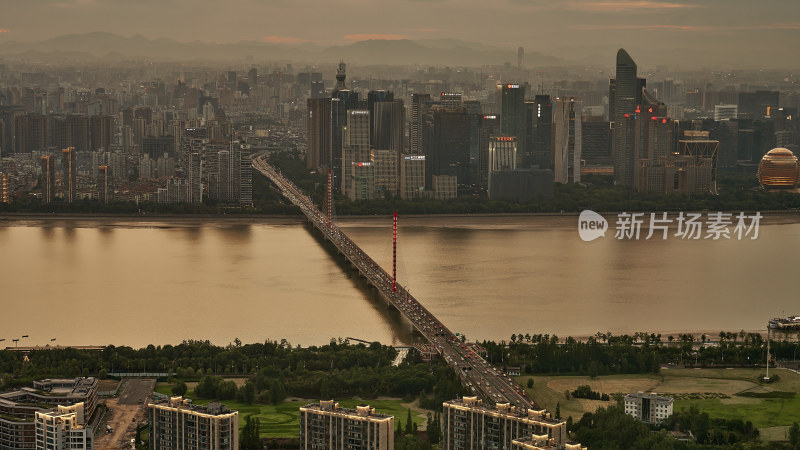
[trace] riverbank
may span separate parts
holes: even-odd
[[[301,215],[267,214],[240,215],[232,214],[136,214],[114,213],[88,213],[84,214],[68,213],[7,213],[0,213],[0,224],[24,221],[79,221],[84,220],[101,221],[131,221],[152,222],[156,221],[189,222],[264,223],[265,221],[282,220],[294,223],[304,222],[305,218]],[[403,223],[412,220],[449,219],[460,219],[464,224],[478,225],[489,218],[495,226],[497,220],[513,220],[533,218],[537,217],[563,219],[573,226],[579,212],[539,212],[537,213],[485,213],[463,214],[414,214],[399,216]],[[800,222],[800,210],[774,210],[772,211],[760,211],[762,225],[776,225]],[[361,222],[385,222],[391,224],[391,215],[365,215],[339,216],[333,220],[343,225],[351,226]],[[598,212],[609,220],[620,214],[616,212]],[[645,228],[649,219],[649,213],[645,213]],[[669,213],[668,217],[675,218],[679,213]],[[697,211],[705,216],[710,211]],[[744,212],[749,215],[756,212]],[[735,210],[734,215],[740,212]]]

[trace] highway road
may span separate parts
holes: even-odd
[[[260,156],[253,158],[253,166],[273,182],[287,199],[300,208],[309,220],[326,238],[334,244],[371,284],[381,291],[391,304],[403,314],[420,334],[426,338],[437,350],[441,356],[459,374],[463,383],[477,395],[492,403],[508,403],[525,408],[536,408],[535,404],[526,394],[523,388],[516,383],[506,374],[489,363],[469,346],[464,343],[417,300],[401,286],[397,285],[394,293],[392,276],[366,254],[343,232],[332,223],[328,225],[328,219],[301,190],[272,167]]]

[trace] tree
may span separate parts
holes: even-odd
[[[800,426],[798,422],[794,422],[792,426],[790,427],[789,432],[789,441],[792,446],[796,448],[800,445]]]
[[[173,395],[178,396],[184,396],[186,393],[188,389],[186,383],[179,379],[175,386],[172,387],[171,391]]]
[[[534,383],[533,378],[529,378],[527,382],[527,387],[529,388],[533,388]]]
[[[212,376],[203,376],[195,389],[195,394],[202,398],[214,398],[217,394],[218,386],[222,381],[222,377]]]
[[[591,379],[595,379],[598,375],[598,366],[596,362],[597,361],[591,361],[589,367],[589,375]]]
[[[405,433],[408,434],[412,434],[413,432],[413,426],[412,424],[413,422],[410,409],[411,408],[407,409],[407,420],[405,428]]]
[[[245,449],[261,449],[260,432],[260,420],[252,415],[248,415],[245,419],[246,423],[240,434],[240,448]]]
[[[427,432],[428,438],[431,444],[438,444],[441,440],[441,428],[440,417],[438,413],[433,417],[429,411],[427,418]]]
[[[560,402],[557,402],[555,413],[555,418],[560,420],[561,419],[560,406]]]
[[[282,401],[286,396],[286,392],[283,384],[280,380],[276,379],[270,383],[270,399],[271,403],[276,404]]]
[[[238,389],[237,396],[238,401],[251,405],[255,397],[255,387],[252,382],[248,381],[242,386]]]
[[[568,389],[564,391],[564,395],[566,400],[569,400],[570,398],[570,392]]]
[[[234,381],[222,381],[218,384],[216,394],[216,398],[220,400],[226,400],[235,399],[237,394],[237,389],[236,385]]]

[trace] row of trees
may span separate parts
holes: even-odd
[[[520,365],[529,373],[571,373],[594,376],[616,373],[657,373],[662,363],[681,363],[685,365],[709,367],[720,366],[755,366],[764,364],[766,359],[766,343],[759,333],[727,332],[721,331],[714,345],[701,345],[711,340],[704,334],[699,341],[692,334],[682,334],[675,338],[671,336],[664,340],[660,334],[642,332],[615,336],[611,333],[598,333],[584,341],[579,341],[571,337],[564,339],[546,334],[513,334],[509,343],[489,341],[481,343],[487,351],[487,358],[490,362],[507,366]],[[792,359],[796,357],[800,344],[795,341],[773,339],[770,343],[772,359]]]

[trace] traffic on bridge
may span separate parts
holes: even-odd
[[[343,232],[339,230],[319,208],[300,189],[269,165],[262,156],[254,157],[253,164],[256,169],[270,179],[281,191],[283,196],[300,208],[309,221],[345,256],[374,287],[381,291],[385,298],[409,320],[416,330],[430,342],[449,365],[459,374],[463,383],[475,394],[493,403],[508,403],[525,408],[535,407],[534,403],[527,395],[522,387],[515,382],[506,374],[494,367],[472,348],[463,342],[410,294],[405,288],[394,283],[394,278],[364,252]]]

